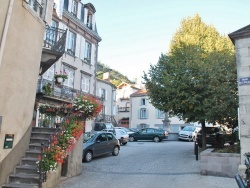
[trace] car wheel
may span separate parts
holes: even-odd
[[[84,155],[83,161],[86,162],[90,162],[92,160],[93,156],[92,152],[91,151],[87,151]]]
[[[131,141],[131,142],[135,141],[135,139],[132,135],[130,138],[129,136],[129,141]]]
[[[154,142],[159,142],[160,140],[161,139],[157,136],[156,135],[153,139]]]
[[[117,156],[119,153],[119,147],[117,146],[115,146],[112,153],[113,156]]]

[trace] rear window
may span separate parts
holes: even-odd
[[[108,140],[112,140],[113,139],[113,135],[109,133],[107,133],[107,136]]]

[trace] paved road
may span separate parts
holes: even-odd
[[[149,142],[136,142],[130,142],[125,146],[121,146],[120,154],[117,156],[108,155],[94,159],[91,163],[83,163],[83,168],[82,175],[64,181],[57,187],[60,188],[109,188],[187,188],[193,187],[194,188],[238,188],[237,184],[234,178],[229,178],[209,176],[204,176],[200,175],[200,170],[199,161],[195,161],[194,148],[194,143],[190,142],[170,141],[164,141],[159,143]]]

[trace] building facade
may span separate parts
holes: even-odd
[[[131,108],[130,95],[131,94],[139,90],[140,89],[130,84],[124,82],[117,86],[116,94],[116,98],[117,114],[116,118],[119,126],[130,128],[130,112]]]
[[[156,108],[150,103],[148,95],[146,89],[142,89],[130,95],[130,128],[139,128],[137,129],[146,128],[157,128],[167,130],[170,134],[169,138],[173,140],[178,140],[178,134],[179,132],[184,126],[189,125],[195,125],[193,124],[188,124],[183,121],[180,120],[176,117],[168,117],[168,113],[161,111]],[[167,120],[167,124],[163,122]]]
[[[99,95],[97,88],[97,83],[96,72],[98,53],[98,46],[101,39],[97,32],[95,18],[95,7],[90,3],[83,4],[85,3],[83,1],[75,0],[55,0],[54,3],[52,21],[50,25],[50,28],[62,30],[66,30],[67,32],[65,51],[62,57],[58,59],[56,63],[50,66],[48,70],[42,74],[39,80],[37,93],[45,93],[45,95],[39,99],[37,106],[37,110],[35,122],[35,126],[41,126],[41,123],[44,122],[44,118],[39,112],[39,105],[43,104],[54,105],[59,105],[71,103],[73,98],[74,98],[78,95],[91,95],[98,98],[99,100],[103,100]],[[55,84],[54,76],[58,74],[66,74],[67,77],[62,84]],[[93,122],[91,120],[86,122],[85,130],[90,130]],[[52,31],[47,37],[53,41],[56,36]],[[47,86],[51,86],[51,92],[47,94],[43,88]],[[58,118],[50,118],[49,121],[52,127],[57,119]]]
[[[37,81],[40,69],[41,59],[43,55],[42,49],[46,24],[51,22],[53,2],[52,0],[6,0],[1,2],[0,11],[0,95],[0,165],[0,186],[7,181],[7,175],[11,173],[16,165],[20,162],[20,158],[25,155],[25,151],[28,147],[32,121],[36,93]]]
[[[241,157],[241,164],[239,168],[239,169],[244,171],[245,169],[244,158],[244,154],[250,152],[250,144],[249,146],[250,138],[250,115],[249,117],[250,111],[250,75],[250,68],[249,70],[250,64],[250,25],[247,26],[242,28],[234,32],[229,34],[229,36],[234,44],[235,45],[236,57],[237,75],[238,85],[239,105],[239,109],[238,118],[240,139]]]

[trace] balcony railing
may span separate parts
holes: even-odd
[[[129,112],[130,111],[130,107],[119,107],[118,110],[118,112]]]
[[[64,30],[52,27],[47,27],[46,30],[44,42],[44,46],[43,47],[60,53],[64,53],[65,49],[66,40],[67,30]]]
[[[37,93],[44,93],[46,97],[47,96],[50,97],[54,97],[62,99],[71,101],[73,99],[78,95],[76,94],[81,94],[81,92],[82,91],[78,90],[62,85],[56,85],[55,86],[54,81],[51,81],[43,78],[38,80],[37,91]],[[45,88],[44,90],[43,88],[48,85],[49,83],[51,90],[50,92],[45,92]]]

